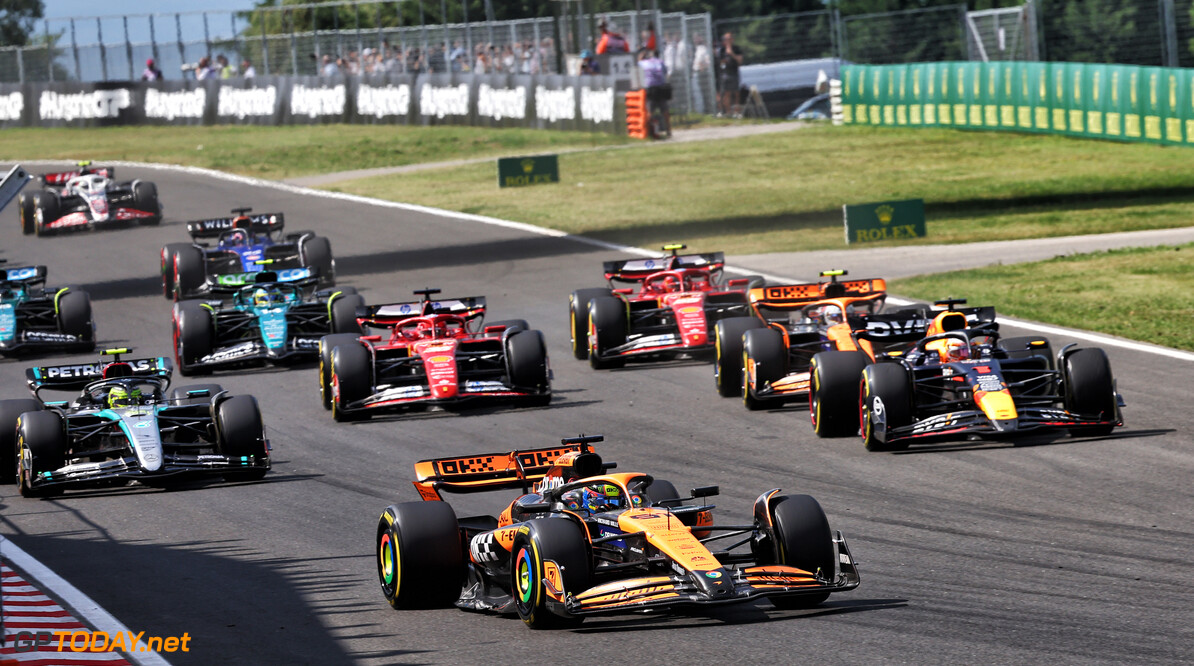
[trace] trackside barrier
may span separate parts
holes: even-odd
[[[846,124],[885,126],[932,127],[1029,132],[1174,145],[1194,145],[1194,69],[1072,63],[1018,62],[938,62],[902,65],[849,65],[842,68],[842,121]]]
[[[627,130],[631,138],[648,139],[648,131],[647,127],[648,121],[646,103],[646,90],[641,90],[627,92],[625,96]]]

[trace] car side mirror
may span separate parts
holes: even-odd
[[[186,393],[188,397],[206,397],[211,395],[210,390],[206,389],[200,389],[196,390],[190,390]]]
[[[696,487],[691,490],[692,497],[695,498],[706,497],[719,495],[719,485],[710,485],[706,486]]]

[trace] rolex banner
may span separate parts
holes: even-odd
[[[1075,63],[1015,62],[940,62],[903,65],[849,65],[842,67],[842,117],[843,123],[888,126],[939,127],[1050,133],[1081,137],[1185,145],[1194,144],[1194,69]]]
[[[498,181],[499,187],[514,187],[559,182],[559,176],[558,155],[545,155],[505,158],[498,158]]]
[[[894,201],[843,206],[846,238],[847,244],[887,240],[911,240],[924,238],[926,234],[924,203],[922,199]]]

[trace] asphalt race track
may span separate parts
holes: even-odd
[[[868,454],[858,439],[817,440],[802,407],[749,414],[738,401],[717,397],[708,363],[680,362],[597,372],[570,357],[565,304],[571,289],[601,284],[600,262],[618,255],[580,242],[428,214],[254,187],[175,171],[123,169],[122,176],[154,179],[167,207],[163,226],[40,239],[20,235],[15,204],[2,215],[0,245],[11,264],[45,263],[52,284],[83,284],[92,293],[101,346],[131,345],[139,356],[171,355],[170,303],[160,295],[158,264],[161,245],[186,239],[183,220],[224,215],[236,205],[286,213],[288,229],[313,229],[332,238],[341,284],[354,284],[371,304],[406,299],[414,288],[440,287],[446,295],[487,295],[491,319],[526,318],[547,336],[556,397],[548,409],[477,409],[335,424],[319,404],[315,365],[225,373],[214,379],[235,392],[258,396],[274,448],[275,469],[262,483],[198,485],[175,491],[144,489],[70,493],[58,500],[22,500],[11,483],[0,487],[0,532],[60,574],[138,633],[192,636],[191,653],[166,655],[174,664],[535,662],[644,663],[1178,663],[1194,657],[1194,483],[1194,409],[1190,409],[1192,362],[1108,348],[1129,423],[1110,437],[1037,439],[1018,446],[991,440],[914,448],[903,454]],[[385,603],[377,582],[372,533],[386,504],[418,499],[410,481],[416,459],[544,446],[579,433],[606,435],[598,450],[622,471],[641,470],[674,481],[678,488],[720,483],[720,520],[745,522],[755,496],[773,487],[816,496],[861,563],[862,586],[810,611],[777,611],[766,601],[702,610],[690,615],[627,615],[588,619],[578,631],[531,632],[518,619],[445,610],[396,612]],[[25,359],[0,360],[0,398],[24,397]],[[510,497],[502,493],[450,498],[459,515],[498,511]],[[852,276],[883,276],[883,266],[850,266]],[[792,266],[794,277],[811,277],[820,266]]]

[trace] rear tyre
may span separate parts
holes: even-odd
[[[205,405],[210,404],[211,400],[218,394],[224,390],[220,384],[199,384],[187,385],[172,389],[167,397],[170,404],[175,406],[194,405]],[[188,393],[207,390],[208,395],[204,396],[192,396]]]
[[[148,226],[161,224],[162,219],[161,208],[155,183],[144,181],[137,181],[134,185],[133,191],[134,197],[133,202],[136,209],[154,214],[151,217],[137,219],[139,224]]]
[[[716,353],[715,372],[715,385],[719,394],[723,397],[736,397],[741,394],[743,370],[742,364],[743,354],[743,336],[747,331],[766,327],[762,321],[754,317],[732,317],[717,321],[715,328],[715,349]]]
[[[173,278],[173,299],[177,301],[192,297],[202,286],[206,279],[204,254],[201,249],[192,245],[188,245],[180,248],[174,253]]]
[[[870,363],[865,353],[857,351],[825,351],[814,355],[811,362],[810,413],[814,430],[818,437],[843,437],[856,435],[859,430],[859,419],[858,400],[862,370]]]
[[[614,297],[595,297],[590,302],[588,318],[588,355],[591,367],[595,369],[604,369],[624,366],[624,358],[602,358],[610,350],[626,343],[628,328],[626,305],[622,300]]]
[[[885,441],[892,429],[912,424],[912,410],[913,400],[911,383],[908,372],[903,366],[895,363],[876,363],[863,369],[860,406],[860,417],[863,441],[867,451],[890,451],[903,450],[908,447],[908,441]]]
[[[16,481],[17,459],[17,426],[19,417],[26,412],[42,411],[44,407],[40,401],[33,399],[18,399],[0,400],[0,485],[12,483]]]
[[[543,579],[551,580],[564,594],[584,591],[589,587],[592,569],[586,545],[587,537],[575,522],[566,518],[543,518],[524,523],[529,529],[516,535],[512,549],[511,588],[516,610],[526,625],[532,629],[552,629],[578,626],[584,618],[563,615],[562,604],[552,603]],[[549,567],[548,562],[554,563],[554,567]],[[555,613],[549,606],[555,606]]]
[[[318,349],[319,361],[319,378],[321,402],[325,410],[330,410],[332,406],[332,397],[331,374],[332,352],[337,346],[344,345],[356,344],[359,336],[355,334],[332,334],[334,335],[323,336],[320,340]]]
[[[216,411],[216,424],[218,435],[218,448],[221,454],[234,459],[243,458],[256,458],[256,463],[268,460],[264,429],[258,404],[254,397],[246,395],[237,395],[220,402]],[[224,478],[231,481],[260,480],[266,475],[268,468],[254,468],[224,473]]]
[[[521,330],[507,336],[505,344],[511,385],[516,389],[537,392],[530,400],[534,405],[549,405],[551,398],[547,354],[542,332],[535,330]]]
[[[48,497],[62,494],[62,487],[32,487],[32,480],[46,472],[52,472],[64,466],[64,456],[67,445],[67,438],[62,417],[58,413],[43,411],[32,411],[21,414],[18,420],[16,435],[17,439],[17,481],[20,494],[25,498]]]
[[[161,277],[164,297],[168,299],[173,298],[174,292],[174,274],[175,256],[181,248],[190,247],[189,243],[174,243],[165,245],[161,252]]]
[[[84,291],[72,289],[61,295],[57,302],[57,321],[60,333],[76,336],[88,350],[95,348],[94,324],[89,294]]]
[[[210,368],[197,365],[200,360],[211,353],[215,334],[213,317],[211,311],[204,307],[200,301],[183,301],[175,305],[174,334],[175,360],[180,373],[184,376],[194,376],[210,373]]]
[[[376,549],[379,580],[383,594],[393,608],[400,609],[448,607],[460,596],[465,570],[465,557],[457,518],[451,506],[442,501],[422,501],[390,505],[379,520],[376,535]]]
[[[304,266],[317,269],[320,286],[331,286],[335,284],[335,265],[329,241],[326,237],[317,236],[300,242],[300,254]]]
[[[346,406],[368,397],[372,390],[372,360],[369,352],[362,344],[346,344],[335,348],[331,354],[332,415],[335,421],[342,422],[352,420],[359,417],[367,418],[368,412],[359,413],[346,412]]]
[[[767,401],[758,399],[755,395],[756,391],[782,378],[787,374],[788,356],[783,340],[783,336],[778,330],[769,327],[745,331],[743,338],[743,379],[741,385],[741,393],[745,406],[750,410],[759,410],[767,407]]]
[[[825,577],[833,577],[835,569],[835,549],[827,518],[819,503],[810,495],[789,495],[775,498],[771,505],[773,525],[779,564],[795,567],[814,574],[819,572]],[[770,599],[777,608],[785,609],[813,607],[823,602],[830,596],[828,592],[811,595],[775,597]]]
[[[1065,356],[1064,363],[1064,396],[1066,409],[1072,413],[1092,417],[1101,415],[1101,419],[1117,420],[1117,401],[1109,361],[1104,351],[1099,348],[1081,348]],[[1104,436],[1111,433],[1116,426],[1112,424],[1069,429],[1073,435]]]
[[[19,216],[21,229],[24,235],[31,235],[36,231],[34,201],[34,196],[20,193],[18,199]]]
[[[364,298],[355,293],[346,294],[342,293],[331,301],[330,312],[331,319],[330,326],[332,333],[351,333],[359,336],[363,331],[356,318],[356,309],[365,306]]]
[[[590,303],[594,298],[603,297],[612,297],[612,290],[605,288],[578,289],[569,296],[569,312],[571,343],[574,358],[578,360],[586,360],[589,353],[587,335],[589,328],[589,311]]]

